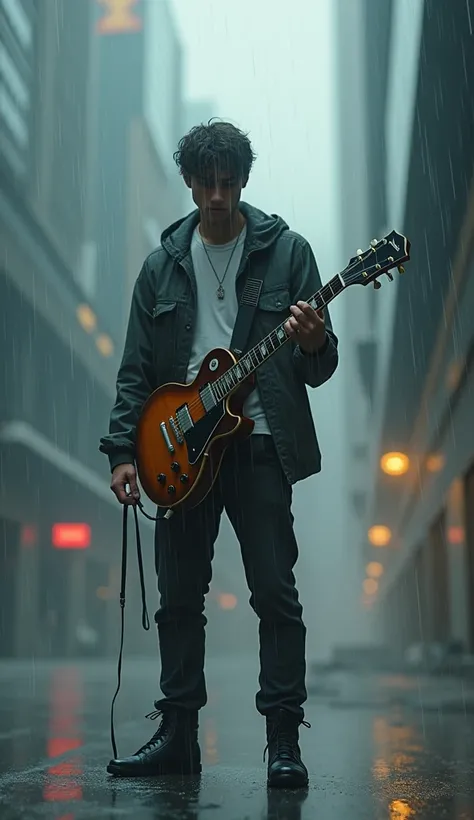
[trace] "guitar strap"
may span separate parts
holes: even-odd
[[[240,302],[234,327],[230,345],[230,350],[238,359],[243,353],[247,345],[254,318],[259,301],[267,266],[262,269],[262,278],[258,280],[247,275]]]

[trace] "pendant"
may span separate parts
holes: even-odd
[[[223,300],[225,295],[225,293],[224,289],[221,284],[220,284],[216,292],[217,297],[219,300]]]

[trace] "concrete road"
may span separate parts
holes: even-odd
[[[433,684],[401,677],[380,679],[342,676],[321,680],[307,702],[306,715],[313,728],[301,730],[301,744],[312,781],[307,792],[267,791],[262,756],[265,743],[263,719],[255,712],[254,701],[258,671],[255,657],[208,658],[209,703],[201,713],[200,737],[203,751],[203,775],[199,778],[149,779],[138,782],[114,779],[104,771],[111,754],[109,735],[110,700],[115,687],[114,663],[0,663],[0,819],[5,820],[44,818],[60,820],[120,820],[254,820],[401,820],[405,818],[443,820],[474,820],[474,735],[472,711],[462,683],[446,681],[450,694],[437,695]],[[158,663],[136,660],[126,655],[122,692],[118,700],[116,725],[119,754],[131,753],[152,735],[157,725],[144,719],[157,696]],[[453,691],[458,697],[454,708]]]

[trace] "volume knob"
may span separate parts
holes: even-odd
[[[161,474],[157,475],[157,481],[162,485],[166,483],[166,475],[163,473],[159,473]]]
[[[176,489],[174,485],[170,484],[167,489],[169,494],[174,494],[176,491]]]
[[[180,477],[180,481],[183,483],[187,483],[189,479],[189,477],[187,474],[183,473]]]

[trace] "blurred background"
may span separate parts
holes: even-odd
[[[199,0],[0,0],[0,561],[0,654],[6,658],[114,657],[118,640],[121,510],[109,488],[108,462],[98,451],[98,440],[107,430],[133,285],[145,255],[159,245],[161,231],[193,206],[171,157],[180,137],[192,126],[218,115],[247,130],[259,157],[243,199],[280,216],[312,243],[324,282],[344,267],[357,250],[395,228],[412,241],[412,259],[403,275],[380,289],[352,287],[333,303],[331,317],[340,342],[340,366],[330,382],[310,395],[323,453],[323,473],[295,487],[294,508],[300,552],[297,574],[308,630],[308,659],[316,664],[375,658],[387,666],[412,662],[469,664],[474,651],[474,184],[474,0],[292,0],[291,12],[270,2]],[[223,520],[207,604],[209,653],[239,653],[257,646],[257,622],[250,608],[237,542],[227,522]],[[153,656],[157,636],[142,632],[135,558],[130,554],[126,652]],[[152,524],[142,519],[150,612],[156,608]]]

